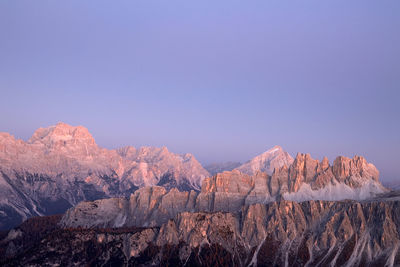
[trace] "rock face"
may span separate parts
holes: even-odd
[[[191,154],[180,155],[169,152],[165,147],[161,148],[145,147],[137,149],[133,147],[127,147],[115,150],[109,150],[99,147],[87,129],[81,126],[74,127],[63,123],[59,123],[55,126],[38,129],[28,141],[17,140],[7,133],[0,133],[0,196],[0,229],[4,229],[17,224],[28,217],[49,214],[62,213],[68,208],[83,200],[92,200],[100,198],[122,196],[128,196],[137,189],[146,186],[158,185],[168,188],[176,187],[182,190],[200,190],[201,181],[210,175]]]
[[[155,266],[322,266],[398,266],[400,262],[400,215],[400,194],[391,194],[367,201],[308,201],[300,203],[289,201],[281,201],[264,204],[254,204],[244,207],[235,213],[217,212],[181,212],[158,227],[106,229],[57,229],[50,234],[46,233],[28,250],[20,240],[31,233],[18,228],[9,233],[0,243],[0,250],[9,251],[0,263],[4,266],[82,265]]]
[[[238,170],[221,173],[209,178],[204,179],[200,193],[194,191],[188,192],[181,192],[175,188],[169,191],[161,187],[148,187],[139,189],[127,199],[123,198],[105,199],[92,202],[81,202],[74,208],[68,210],[62,220],[62,224],[67,227],[138,227],[159,226],[171,219],[181,212],[237,212],[246,206],[259,203],[263,204],[281,200],[292,200],[298,202],[312,200],[328,200],[333,201],[349,199],[356,200],[363,200],[372,198],[388,191],[378,181],[379,171],[371,164],[367,163],[364,158],[356,156],[352,159],[339,157],[335,160],[333,166],[330,166],[326,158],[320,162],[311,158],[309,154],[298,154],[292,165],[288,168],[284,166],[277,170],[270,176],[262,172],[258,172],[252,176],[242,173]]]
[[[265,172],[270,175],[273,173],[274,169],[278,169],[284,166],[289,167],[293,162],[293,158],[279,146],[274,146],[274,147],[260,155],[257,156],[237,168],[240,172],[252,175],[256,174],[258,171]]]

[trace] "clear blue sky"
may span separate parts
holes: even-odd
[[[327,155],[331,161],[338,155],[352,156],[356,154],[363,155],[380,169],[383,179],[400,179],[400,1],[232,1],[25,1],[3,0],[0,4],[0,131],[9,132],[19,138],[28,139],[36,128],[55,124],[59,121],[87,126],[99,145],[109,148],[131,145],[167,146],[171,151],[180,153],[191,152],[203,163],[233,160],[243,162],[278,143],[294,156],[297,152],[309,152],[315,159]]]

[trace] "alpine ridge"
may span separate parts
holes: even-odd
[[[379,182],[379,173],[373,164],[368,163],[363,157],[356,156],[351,159],[338,156],[331,167],[325,157],[322,162],[312,159],[310,155],[299,153],[293,163],[289,168],[285,166],[275,170],[271,177],[263,172],[258,172],[252,176],[242,173],[238,170],[221,173],[209,178],[204,179],[200,192],[181,192],[176,189],[168,191],[161,187],[147,187],[139,189],[127,199],[123,198],[105,199],[92,202],[81,202],[75,207],[68,210],[60,222],[66,227],[138,227],[159,226],[171,219],[181,212],[237,212],[246,206],[259,203],[264,204],[282,200],[289,200],[300,202],[314,200],[339,201],[348,199],[360,201],[373,198],[380,194],[388,192]]]

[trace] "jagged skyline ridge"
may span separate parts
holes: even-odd
[[[239,166],[235,167],[245,173],[252,174],[260,170],[271,175],[274,169],[274,166],[262,166],[259,164],[270,164],[269,160],[277,160],[281,163],[274,163],[277,164],[290,166],[294,159],[297,155],[303,153],[298,151],[294,153],[289,153],[283,149],[281,145],[275,145],[265,149],[260,153],[241,162]],[[119,153],[127,153],[123,151],[129,147],[136,148],[130,144],[120,147],[109,147],[98,145],[91,131],[82,125],[72,126],[67,123],[59,121],[54,126],[43,126],[36,129],[30,137],[25,140],[15,137],[12,133],[4,132],[0,132],[3,136],[10,136],[18,140],[30,144],[40,141],[42,135],[47,138],[46,143],[53,142],[47,135],[51,129],[61,126],[76,128],[78,129],[78,136],[83,134],[82,138],[90,143],[90,144],[103,149],[107,149],[119,151]],[[333,158],[329,158],[324,154],[320,159],[321,161],[326,159],[332,164],[337,157],[337,154]],[[216,166],[221,166],[223,171],[224,163],[230,163],[227,159],[226,161],[212,162]],[[137,146],[138,149],[154,148],[157,146],[149,145]],[[391,181],[394,179],[386,179],[382,174],[380,178],[383,182]],[[341,154],[338,155],[346,156],[351,158],[360,155],[358,152],[350,156]],[[282,159],[276,159],[276,154],[284,158]],[[168,149],[166,145],[161,145],[160,148]],[[199,160],[203,167],[208,166]],[[189,153],[187,151],[181,154]],[[254,168],[251,172],[250,168]],[[172,152],[177,153],[176,152],[169,150]],[[239,162],[235,163],[239,165]],[[252,164],[255,166],[250,166]]]

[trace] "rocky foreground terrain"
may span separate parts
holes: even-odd
[[[373,199],[362,201],[306,201],[301,203],[283,200],[266,204],[254,204],[245,206],[237,212],[183,212],[159,226],[140,228],[66,228],[54,223],[57,217],[41,218],[42,222],[38,223],[31,219],[9,233],[0,243],[0,254],[5,255],[0,262],[2,266],[80,266],[84,265],[97,266],[396,266],[400,264],[400,194],[391,192]],[[38,224],[45,227],[32,227]]]

